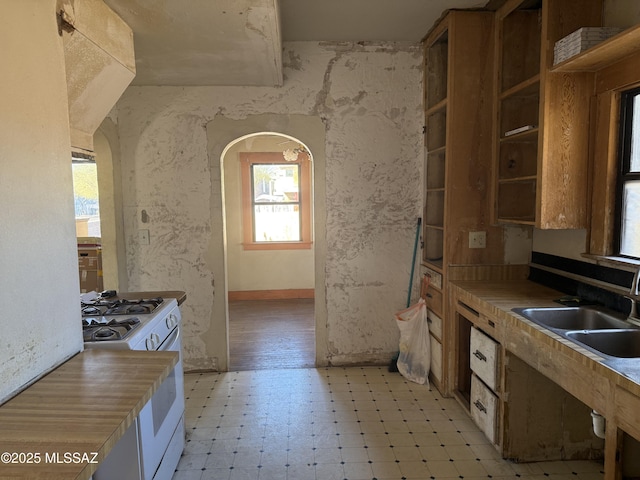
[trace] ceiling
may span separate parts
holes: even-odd
[[[378,42],[382,41],[419,42],[446,10],[453,8],[477,8],[485,6],[489,0],[191,0],[103,0],[133,29],[137,73],[132,85],[234,85],[273,86],[282,84],[281,42],[305,41]]]

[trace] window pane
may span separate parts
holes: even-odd
[[[640,93],[633,98],[633,115],[631,137],[630,168],[630,172],[640,172]]]
[[[640,181],[630,181],[624,184],[621,226],[621,241],[620,254],[640,258]]]
[[[97,173],[97,167],[95,163],[91,162],[83,162],[81,163],[72,163],[74,195],[74,199],[76,222],[76,232],[78,237],[101,237]]]
[[[298,205],[273,205],[263,204],[254,206],[255,238],[256,242],[300,241],[301,241],[300,226],[300,213]]]
[[[255,164],[252,166],[253,178],[254,203],[261,203],[282,202],[286,203],[299,201],[299,168],[297,164],[285,164],[281,165],[265,164]]]

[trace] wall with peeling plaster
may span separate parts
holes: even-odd
[[[316,203],[316,279],[316,289],[317,357],[318,364],[386,363],[397,349],[398,332],[391,315],[405,305],[416,219],[421,213],[423,149],[422,126],[422,54],[420,45],[388,44],[373,45],[303,42],[284,45],[284,87],[130,87],[117,105],[122,163],[124,214],[129,286],[130,290],[184,289],[189,295],[183,309],[185,361],[186,369],[227,368],[223,204],[221,196],[221,173],[207,143],[215,141],[215,118],[240,122],[260,115],[301,116],[324,126],[325,143],[317,147],[322,150],[322,175],[316,177],[315,191],[323,200]],[[151,245],[138,245],[137,229],[150,229]],[[296,137],[305,141],[303,132]]]

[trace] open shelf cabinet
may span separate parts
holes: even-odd
[[[499,68],[495,70],[494,139],[494,201],[493,217],[495,222],[531,225],[545,229],[585,228],[587,220],[587,208],[586,199],[589,139],[588,135],[589,107],[592,85],[584,76],[589,74],[571,74],[551,71],[555,42],[581,27],[602,25],[602,0],[587,1],[513,0],[507,2],[496,12],[495,53]]]
[[[491,107],[493,71],[493,12],[451,10],[445,15],[424,39],[425,180],[422,265],[432,281],[426,298],[428,311],[443,323],[441,333],[432,334],[432,364],[446,368],[444,361],[447,345],[447,274],[450,264],[501,263],[504,239],[498,228],[490,225],[490,209],[488,199],[491,182]],[[487,249],[474,249],[469,247],[469,232],[486,231]],[[448,376],[436,367],[432,371],[431,382],[442,391],[447,387],[440,382]]]

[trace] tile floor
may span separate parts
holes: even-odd
[[[187,443],[173,480],[365,480],[436,479],[603,480],[602,465],[594,462],[571,461],[516,464],[502,460],[456,401],[442,397],[436,389],[406,381],[401,375],[378,367],[329,368],[249,371],[221,373],[189,374],[185,376]]]

